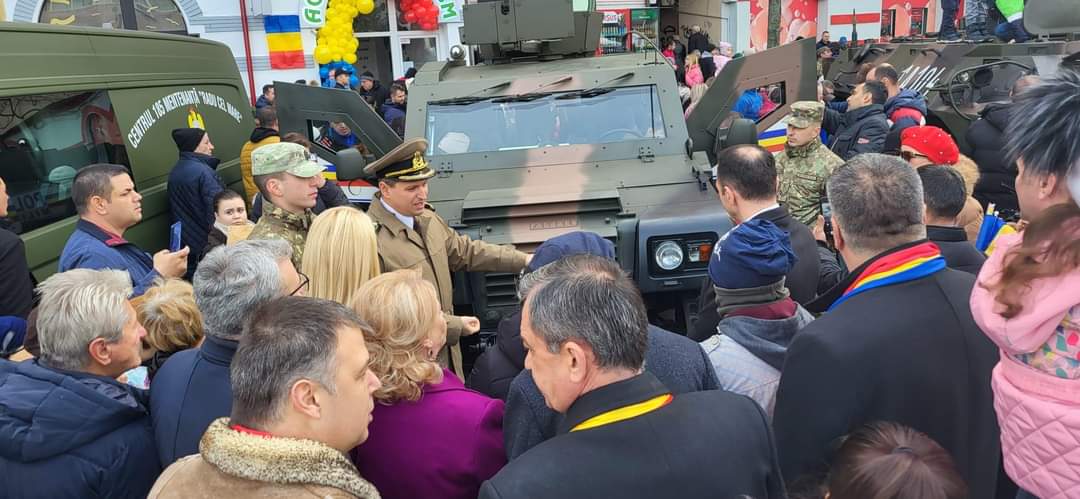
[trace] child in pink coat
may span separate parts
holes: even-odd
[[[970,300],[973,317],[980,327],[1001,349],[1001,360],[993,371],[992,384],[1000,428],[1005,470],[1020,487],[1042,499],[1080,498],[1080,207],[1067,203],[1051,207],[1042,213],[1021,233],[1001,237],[995,250],[982,268]]]

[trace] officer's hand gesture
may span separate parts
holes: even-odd
[[[480,322],[477,317],[469,316],[461,316],[461,318],[464,328],[462,332],[462,336],[469,336],[476,333],[480,330]]]

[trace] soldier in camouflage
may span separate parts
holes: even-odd
[[[835,168],[843,164],[843,160],[822,144],[820,137],[824,106],[821,102],[809,101],[800,101],[792,104],[792,111],[787,123],[787,142],[784,150],[775,154],[779,185],[778,198],[794,218],[811,227],[821,213],[821,203],[825,196],[825,181]]]
[[[255,184],[262,195],[263,203],[262,215],[247,239],[282,239],[289,243],[293,248],[292,263],[300,270],[306,236],[314,216],[311,210],[316,204],[320,176],[325,167],[311,161],[307,149],[299,144],[282,142],[261,146],[252,153],[252,170]]]

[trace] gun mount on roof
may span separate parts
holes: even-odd
[[[464,43],[478,47],[483,59],[490,63],[507,62],[518,59],[535,58],[545,60],[593,55],[599,44],[602,13],[594,11],[580,12],[573,11],[572,0],[481,0],[477,3],[465,5],[463,11],[464,25],[461,29],[461,38]]]

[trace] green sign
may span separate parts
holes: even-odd
[[[328,0],[300,0],[300,5],[301,9],[300,16],[302,28],[318,28],[325,25],[325,16]]]
[[[631,11],[631,18],[632,22],[647,21],[654,21],[658,19],[658,9],[636,9]]]
[[[439,23],[459,22],[463,22],[462,14],[463,0],[436,0],[436,2],[439,6]]]

